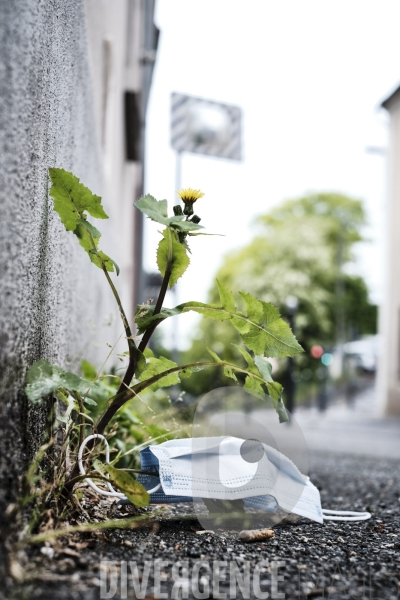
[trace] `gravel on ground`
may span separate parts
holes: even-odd
[[[12,600],[96,600],[100,598],[144,598],[148,600],[155,598],[266,598],[351,600],[355,599],[392,600],[400,598],[400,465],[398,461],[357,456],[321,453],[311,458],[310,475],[312,482],[319,488],[323,507],[340,510],[371,511],[371,520],[351,523],[327,521],[322,525],[303,519],[277,525],[274,538],[252,544],[239,542],[237,534],[220,536],[203,530],[196,520],[179,520],[179,514],[191,512],[191,505],[173,505],[169,511],[177,517],[176,521],[158,522],[147,528],[135,530],[119,529],[73,534],[20,551],[14,571],[19,583],[10,580],[6,597]],[[110,505],[89,494],[81,500],[84,518],[102,522],[110,514]],[[115,516],[127,517],[119,508]]]

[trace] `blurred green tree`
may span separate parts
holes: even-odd
[[[252,242],[228,255],[216,276],[226,286],[233,291],[247,290],[259,298],[273,303],[280,308],[282,315],[289,316],[285,301],[290,296],[296,296],[298,304],[295,320],[296,336],[306,352],[294,358],[298,368],[314,367],[309,355],[310,346],[317,343],[330,348],[335,344],[340,319],[344,329],[342,338],[353,339],[361,335],[376,333],[377,308],[369,302],[367,286],[362,278],[346,272],[346,267],[354,262],[353,245],[362,240],[362,228],[365,223],[365,215],[362,202],[340,194],[320,193],[286,201],[255,220],[259,231]],[[204,320],[201,324],[190,349],[186,352],[185,361],[191,362],[207,356],[206,346],[230,359],[240,360],[240,355],[231,343],[240,343],[236,332],[223,322]],[[206,380],[203,371],[184,381],[184,388],[187,393],[197,395],[215,387],[231,384],[218,369],[208,373]],[[213,286],[209,296],[209,302],[218,302],[216,286]]]

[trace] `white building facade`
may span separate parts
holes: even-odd
[[[400,87],[383,102],[382,106],[390,113],[390,130],[387,172],[388,172],[387,201],[386,247],[387,251],[386,280],[380,325],[380,331],[382,342],[382,346],[378,369],[378,395],[382,414],[400,416]]]

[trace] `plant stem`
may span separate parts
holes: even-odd
[[[172,242],[170,245],[166,269],[156,304],[153,314],[157,314],[161,311],[170,279],[172,268]],[[124,377],[117,392],[117,395],[125,390],[129,387],[135,372],[136,362],[130,359],[128,367]],[[161,320],[153,323],[146,329],[138,348],[140,352],[143,352],[147,345],[154,331]]]
[[[117,303],[127,338],[130,356],[130,360],[135,360],[135,351],[136,347],[135,343],[133,339],[132,332],[127,318],[125,313],[118,293],[109,275],[107,270],[103,264],[103,271],[112,290]]]
[[[133,388],[126,389],[122,394],[117,394],[114,398],[112,402],[100,418],[95,428],[97,433],[103,434],[105,428],[118,410],[129,400],[135,396],[141,393],[142,390],[148,387],[160,379],[170,374],[189,368],[199,366],[216,366],[220,365],[224,367],[224,363],[218,363],[214,361],[209,361],[205,362],[197,362],[171,368],[146,380],[139,383]]]
[[[95,429],[96,432],[102,433],[118,409],[130,399],[136,395],[136,393],[126,396],[131,388],[129,387],[135,372],[136,366],[136,354],[137,348],[134,342],[131,330],[127,319],[118,293],[104,265],[103,270],[117,302],[128,342],[129,350],[129,363],[123,379],[111,404],[106,410]],[[172,241],[170,237],[169,249],[166,269],[155,308],[153,314],[158,314],[162,308],[172,271]],[[71,493],[74,485],[74,481],[79,472],[78,463],[76,462],[72,471],[61,493],[65,498]],[[149,341],[160,320],[150,324],[146,330],[139,346],[139,351],[143,352]],[[88,445],[89,450],[94,447],[96,440],[92,440]]]
[[[125,387],[125,380],[128,380],[128,384],[130,383],[132,376],[128,379],[128,371],[134,373],[136,366],[136,354],[137,348],[133,338],[131,329],[120,299],[118,292],[113,283],[110,277],[104,262],[102,260],[102,269],[106,277],[108,283],[113,293],[119,309],[119,311],[123,324],[128,344],[129,354],[129,364],[123,381],[120,386],[118,392],[122,391]],[[96,245],[93,238],[92,234],[89,233],[93,249],[97,251]]]
[[[172,271],[172,261],[173,257],[172,240],[172,232],[168,228],[169,240],[168,252],[166,268],[163,279],[158,298],[155,307],[153,315],[155,315],[161,312],[163,304],[167,290]],[[147,346],[147,345],[154,331],[157,326],[162,320],[151,323],[145,332],[139,345],[139,349],[142,353]]]
[[[156,305],[154,310],[153,315],[155,315],[161,312],[166,293],[167,291],[172,269],[172,265],[168,263],[160,290]],[[150,324],[143,335],[142,339],[139,345],[139,349],[142,353],[147,346],[153,333],[157,326],[163,319],[158,320]]]
[[[118,292],[113,283],[110,277],[106,267],[102,260],[102,269],[106,277],[108,283],[113,293],[118,306],[120,315],[122,320],[128,344],[129,354],[129,363],[127,371],[130,370],[134,373],[136,365],[136,353],[137,349],[133,338],[131,329],[120,299]],[[93,237],[91,233],[89,233],[91,239],[92,245],[94,250],[97,250]],[[119,391],[123,391],[125,385],[122,381]],[[127,379],[127,372],[123,380]]]

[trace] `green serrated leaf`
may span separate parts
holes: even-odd
[[[181,312],[185,312],[191,310],[198,313],[205,317],[220,321],[232,319],[232,313],[220,306],[211,304],[205,304],[200,302],[190,301],[176,308]],[[164,309],[160,314],[164,313]],[[172,309],[173,311],[177,309]]]
[[[140,375],[138,378],[141,383],[152,378],[152,377],[177,366],[174,362],[164,357],[156,358],[153,356],[147,358],[145,370]],[[146,389],[153,392],[163,387],[167,387],[179,383],[179,373],[175,372],[167,375],[151,385]]]
[[[281,397],[282,387],[279,383],[265,380],[259,371],[250,355],[244,350],[244,354],[245,358],[249,359],[250,366],[246,369],[224,361],[214,352],[207,347],[207,350],[214,360],[217,365],[223,366],[225,375],[232,378],[237,381],[235,371],[247,374],[244,387],[252,394],[261,399],[265,399],[266,393],[263,388],[264,384],[279,415],[280,422],[289,420]],[[148,371],[142,375],[143,380],[136,384],[133,389],[137,393],[141,393],[145,388],[144,384],[148,381],[148,390],[152,386],[157,385],[156,389],[162,386],[162,380],[168,380],[168,377],[175,374],[168,373],[169,369],[173,368],[174,363],[163,358],[157,359],[151,356],[148,359]],[[184,365],[179,369],[181,373],[187,371],[195,372],[212,365],[209,363],[195,364]],[[270,379],[268,364],[266,376]],[[262,370],[266,368],[261,364]]]
[[[280,423],[287,422],[289,422],[289,417],[286,411],[285,405],[284,404],[282,400],[282,398],[281,398],[276,402],[275,406],[275,409],[279,415],[279,419]]]
[[[248,367],[258,374],[258,369],[256,368],[254,360],[250,354],[243,348],[236,344],[231,345],[235,346],[245,359],[247,363]]]
[[[175,216],[168,219],[168,226],[178,231],[187,233],[195,231],[204,228],[204,227],[196,223],[189,221],[184,220],[184,216]]]
[[[167,200],[158,201],[152,196],[149,194],[137,200],[134,204],[137,208],[153,221],[160,223],[177,231],[186,232],[186,233],[198,230],[204,228],[200,225],[186,220],[184,215],[176,215],[168,218],[168,207]]]
[[[108,474],[109,474],[112,481],[128,498],[134,505],[141,508],[149,505],[150,501],[150,497],[146,489],[128,473],[122,470],[116,468],[111,465],[107,464],[103,466]]]
[[[113,272],[115,267],[113,266],[117,264],[108,256],[103,252],[96,249],[91,249],[88,253],[91,261],[97,266],[102,269],[104,264],[104,266],[108,272]],[[119,275],[119,268],[117,273]]]
[[[168,205],[167,200],[158,201],[151,195],[148,194],[143,197],[137,200],[134,204],[137,208],[152,220],[168,226]]]
[[[43,359],[40,359],[33,364],[29,369],[27,373],[26,379],[26,383],[29,384],[36,382],[40,377],[40,379],[51,378],[53,371],[53,366],[47,361]]]
[[[274,382],[272,375],[272,365],[263,357],[257,355],[254,359],[246,350],[235,344],[233,344],[240,352],[246,360],[250,373],[246,378],[244,387],[247,389],[254,390],[260,393],[263,389],[261,384],[265,384],[269,394],[274,401],[281,401],[282,391],[282,386],[278,382]],[[253,375],[262,377],[263,381],[262,383],[258,378],[254,378]]]
[[[26,383],[25,392],[29,400],[33,403],[37,404],[42,402],[44,398],[61,387],[71,391],[76,391],[85,394],[90,390],[95,389],[95,385],[91,382],[83,379],[72,373],[66,371],[54,365],[51,365],[48,361],[41,359],[33,364],[28,371],[26,379]]]
[[[233,369],[230,367],[225,367],[223,371],[225,376],[234,380],[237,382],[238,381]]]
[[[250,375],[248,375],[245,380],[244,388],[249,391],[255,392],[254,391],[258,392],[257,397],[259,397],[262,399],[265,395],[265,391],[263,390],[262,383],[257,378],[253,377]]]
[[[253,299],[261,304],[262,311],[259,305],[250,305],[250,311],[252,318],[236,309],[235,311],[216,305],[197,302],[187,302],[172,309],[164,309],[156,315],[152,315],[152,308],[143,311],[140,317],[136,320],[142,332],[150,323],[156,320],[160,320],[189,311],[193,311],[213,320],[230,320],[231,324],[238,330],[245,344],[257,355],[265,355],[271,357],[278,357],[293,356],[303,351],[287,323],[280,318],[278,310],[267,303]],[[249,306],[249,298],[246,302]]]
[[[136,364],[135,376],[137,378],[143,373],[147,366],[146,361],[146,354],[142,352],[135,347],[134,351]]]
[[[171,263],[171,275],[169,281],[169,286],[171,289],[178,279],[183,275],[190,263],[190,260],[184,247],[179,241],[176,233],[168,227],[162,232],[163,238],[159,244],[157,251],[157,264],[161,274],[164,276],[169,262]]]
[[[263,315],[263,302],[257,299],[248,293],[239,292],[244,301],[248,318],[252,321],[258,323],[262,319]],[[280,317],[279,312],[271,303],[270,307],[275,313],[275,319]]]
[[[268,390],[268,394],[275,400],[280,401],[282,400],[282,396],[283,388],[281,384],[277,382],[273,381],[274,382],[266,382],[266,386]]]
[[[280,316],[278,309],[271,304],[257,299],[249,294],[245,293],[240,293],[245,303],[247,316],[251,323],[248,330],[242,332],[242,338],[246,345],[258,355],[265,355],[278,357],[289,356],[293,356],[303,350],[298,343],[289,326]]]
[[[220,294],[226,306],[216,307],[212,305],[195,306],[196,303],[186,303],[180,310],[194,310],[209,318],[221,320],[225,318],[230,319],[232,324],[239,332],[243,340],[250,350],[253,350],[256,355],[265,355],[275,357],[293,356],[303,351],[286,322],[281,319],[278,309],[271,304],[259,300],[247,293],[241,293],[246,309],[246,313],[240,313],[232,304],[230,293],[223,285],[219,283]],[[229,309],[226,307],[229,302]]]
[[[207,351],[217,363],[223,363],[222,359],[213,351],[209,348],[207,347],[206,349]]]
[[[104,263],[104,265],[107,271],[112,272],[114,271],[114,265],[116,264],[112,258],[111,258],[103,252],[101,251],[100,251],[95,254],[93,259],[91,259],[94,263],[95,264],[100,267],[101,269]]]
[[[81,183],[79,179],[70,172],[64,170],[59,168],[49,168],[49,175],[53,185],[50,190],[50,194],[54,200],[54,206],[67,230],[74,230],[78,219],[80,219],[83,212],[86,211],[94,217],[104,219],[108,218],[101,204],[101,197],[94,194],[86,187]]]
[[[136,309],[135,316],[135,323],[137,327],[138,335],[142,335],[147,327],[150,323],[153,316],[155,305],[138,305]],[[146,347],[145,353],[148,349]]]
[[[84,219],[78,219],[78,224],[84,227],[91,234],[94,239],[100,238],[101,234],[99,230],[86,220]]]
[[[146,329],[150,323],[157,319],[153,314],[155,306],[153,305],[141,305],[137,307],[135,315],[135,322],[137,326],[139,335],[143,334]],[[178,315],[182,311],[176,310],[172,315],[173,309],[164,309],[162,311],[164,316],[159,318],[163,319],[166,318],[164,312],[167,311],[169,316]]]
[[[97,247],[99,242],[99,238],[93,238],[90,233],[87,227],[82,224],[83,223],[78,222],[74,231],[74,233],[78,238],[79,242],[82,247],[89,255],[90,258],[94,263],[93,256],[97,254]]]
[[[217,280],[217,284],[221,303],[221,306],[228,311],[235,313],[236,309],[235,302],[232,293]]]
[[[272,374],[272,366],[264,357],[260,356],[255,356],[254,361],[255,364],[258,370],[262,376],[264,380],[264,381],[273,383]]]
[[[81,246],[88,254],[91,261],[99,268],[105,267],[107,271],[113,272],[115,266],[115,272],[119,275],[119,268],[115,261],[102,252],[98,250],[98,245],[101,234],[99,230],[86,220],[86,212],[96,218],[108,218],[101,204],[101,198],[93,193],[81,183],[77,177],[63,169],[51,168],[49,174],[53,185],[49,191],[54,200],[54,208],[59,215],[67,231],[73,231],[78,238]]]
[[[112,261],[113,265],[115,268],[116,275],[119,276],[120,272],[120,269],[117,263],[112,259],[109,259]]]

